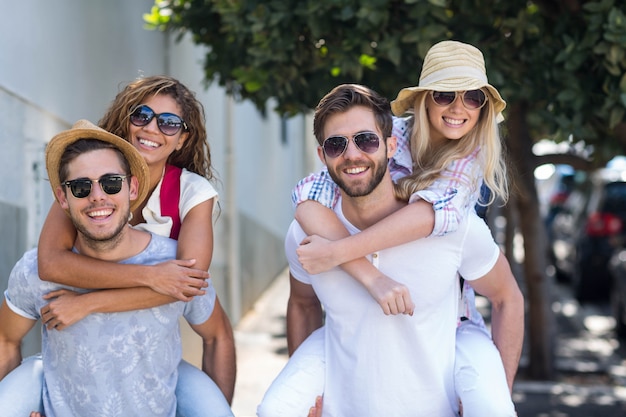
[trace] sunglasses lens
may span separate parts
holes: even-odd
[[[432,94],[433,101],[438,105],[443,106],[449,105],[454,102],[454,101],[456,97],[456,92],[443,92],[433,91]]]
[[[362,151],[369,154],[374,153],[378,150],[380,141],[378,136],[376,134],[369,132],[363,133],[358,134],[354,137],[354,141],[357,147]]]
[[[466,91],[463,96],[463,101],[465,105],[468,109],[476,109],[480,108],[485,104],[486,100],[485,93],[481,90],[473,90],[469,91]]]
[[[124,177],[117,175],[112,175],[110,176],[104,176],[100,178],[99,182],[103,191],[107,194],[112,195],[119,193],[121,191]]]
[[[81,179],[72,180],[64,183],[67,186],[69,186],[72,193],[76,198],[84,198],[89,196],[91,192],[93,182],[98,182],[101,188],[106,194],[113,195],[118,193],[121,191],[124,179],[128,176],[118,175],[104,175],[99,180]]]
[[[157,123],[160,130],[164,134],[170,136],[174,135],[179,132],[183,125],[183,122],[181,118],[174,114],[168,113],[163,113],[158,116]]]
[[[143,105],[136,108],[130,116],[130,121],[133,125],[138,126],[143,126],[147,125],[151,121],[155,114],[148,106]]]
[[[334,137],[330,137],[325,140],[323,144],[324,153],[329,157],[335,158],[341,155],[345,150],[347,146],[347,138],[338,136]]]
[[[87,197],[90,193],[92,184],[91,180],[85,179],[72,180],[74,181],[69,182],[71,193],[77,198],[83,198]]]

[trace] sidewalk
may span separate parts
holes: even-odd
[[[626,416],[626,349],[615,340],[611,330],[613,325],[606,306],[580,306],[572,299],[567,287],[559,286],[555,289],[557,300],[554,305],[557,322],[556,355],[557,381],[541,382],[522,379],[523,368],[514,387],[514,399],[519,417],[611,417]],[[253,310],[246,315],[235,328],[238,359],[238,374],[233,405],[235,417],[254,417],[256,408],[270,384],[287,361],[285,330],[285,314],[289,288],[287,271],[284,271],[256,303]],[[522,366],[528,362],[524,352]]]
[[[284,366],[288,359],[287,350],[285,319],[289,288],[288,271],[285,269],[257,301],[252,310],[245,315],[234,329],[237,349],[237,378],[232,408],[236,417],[256,417],[256,408],[271,383]]]

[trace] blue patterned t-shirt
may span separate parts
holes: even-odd
[[[42,349],[44,369],[44,384],[43,395],[45,415],[49,417],[82,416],[175,416],[176,408],[175,388],[177,381],[177,368],[182,356],[179,319],[182,315],[190,324],[200,324],[208,320],[214,308],[216,296],[214,288],[209,284],[205,296],[198,296],[188,303],[179,301],[154,308],[116,313],[94,313],[61,331],[42,329]],[[84,293],[88,291],[39,280],[37,265],[37,250],[33,249],[25,254],[13,269],[5,295],[9,307],[17,314],[33,320],[40,320],[40,309],[49,302],[41,296],[58,289],[65,288]],[[144,251],[120,263],[150,265],[174,259],[176,255],[176,241],[152,234],[151,242]]]

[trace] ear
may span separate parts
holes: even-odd
[[[185,131],[184,130],[181,134],[176,147],[176,151],[179,151],[183,146],[189,135],[189,133]]]
[[[317,149],[318,157],[323,164],[326,165],[326,161],[324,152],[322,146],[318,146]]]
[[[129,188],[129,198],[132,202],[138,198],[139,189],[139,185],[138,180],[136,176],[132,176],[130,181]]]
[[[57,199],[61,207],[65,210],[69,210],[69,206],[66,195],[66,189],[65,189],[61,186],[57,186],[55,193]]]
[[[389,136],[386,141],[387,155],[387,159],[389,159],[394,156],[397,150],[397,138],[394,136]]]

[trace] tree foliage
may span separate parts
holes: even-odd
[[[205,63],[206,80],[217,82],[236,98],[251,100],[262,113],[269,99],[274,99],[277,111],[285,116],[302,113],[314,108],[321,96],[339,83],[356,82],[368,85],[392,99],[401,88],[417,83],[424,55],[431,45],[443,39],[455,39],[475,44],[485,55],[490,80],[510,103],[524,101],[528,106],[527,121],[534,137],[574,138],[609,145],[626,114],[626,6],[615,0],[583,1],[457,0],[185,0],[158,1],[145,19],[151,26],[191,34],[196,43],[208,46]]]
[[[585,142],[594,147],[594,163],[601,166],[618,151],[626,154],[626,4],[622,0],[204,0],[156,0],[155,7],[143,17],[150,27],[192,35],[194,42],[208,47],[204,67],[206,81],[218,83],[237,99],[251,101],[264,113],[268,100],[275,104],[275,111],[288,116],[311,111],[324,94],[340,83],[352,82],[368,85],[390,99],[403,87],[417,85],[424,55],[433,44],[446,38],[474,44],[484,53],[490,83],[499,89],[508,104],[505,114],[508,145],[516,191],[512,211],[524,241],[524,278],[527,287],[530,376],[545,379],[552,378],[549,288],[545,273],[545,237],[539,214],[533,169],[548,157],[538,158],[532,154],[532,142],[546,138]]]

